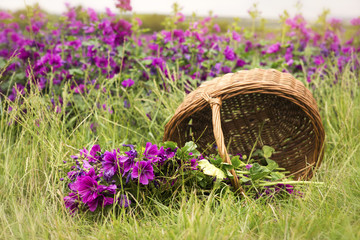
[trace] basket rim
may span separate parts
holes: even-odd
[[[231,88],[216,89],[212,91],[207,91],[208,89],[209,82],[222,80],[226,77],[232,76],[233,74],[259,70],[266,71],[277,72],[281,74],[285,74],[273,69],[265,70],[256,68],[252,70],[242,70],[235,73],[229,73],[221,77],[215,78],[202,84],[195,90],[186,96],[183,102],[179,105],[172,118],[165,126],[164,139],[167,139],[173,132],[176,127],[187,117],[209,106],[207,102],[201,97],[201,94],[206,93],[213,98],[220,98],[224,101],[229,98],[239,95],[243,95],[256,93],[263,94],[270,94],[282,97],[292,102],[297,105],[303,110],[304,110],[308,117],[312,120],[313,124],[321,123],[321,119],[316,102],[311,93],[304,85],[303,83],[295,79],[291,74],[286,74],[293,78],[301,87],[304,95],[306,94],[310,99],[299,96],[298,92],[295,89],[283,84],[274,82],[269,83],[267,82],[261,82],[261,86],[259,86],[259,82],[250,83],[245,81],[232,83]],[[323,129],[322,123],[313,127],[319,127]],[[185,101],[191,98],[195,98],[194,101]],[[236,87],[242,88],[240,92]]]

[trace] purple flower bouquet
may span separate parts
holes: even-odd
[[[78,155],[71,156],[73,165],[65,161],[64,162],[68,171],[67,176],[69,194],[63,198],[66,206],[73,215],[77,210],[89,210],[93,212],[99,208],[110,207],[127,208],[143,202],[152,197],[156,197],[161,201],[168,201],[178,189],[188,190],[195,188],[203,191],[220,190],[231,187],[230,181],[233,176],[228,170],[234,169],[240,180],[246,195],[255,199],[262,199],[271,200],[288,197],[292,195],[301,196],[301,192],[294,190],[294,184],[303,184],[308,182],[292,181],[286,178],[283,169],[270,159],[273,149],[266,146],[261,150],[257,150],[253,155],[257,160],[247,159],[245,155],[237,154],[231,158],[232,164],[224,163],[218,155],[211,155],[204,158],[196,148],[196,144],[192,142],[187,143],[180,149],[175,142],[167,142],[160,146],[148,142],[139,152],[133,145],[124,145],[120,148],[103,152],[99,145],[93,145],[89,152],[85,147]],[[64,181],[64,177],[59,180]]]
[[[180,184],[180,176],[191,175],[194,170],[198,170],[196,167],[201,156],[196,149],[196,145],[192,143],[187,145],[179,150],[175,143],[169,142],[160,147],[152,143],[148,142],[144,150],[140,154],[133,145],[123,145],[122,149],[114,149],[111,151],[102,152],[99,145],[93,145],[89,152],[86,148],[80,150],[80,154],[71,156],[75,164],[71,166],[65,160],[66,168],[70,168],[67,174],[68,188],[70,192],[64,199],[66,207],[73,213],[79,209],[94,211],[99,207],[112,206],[117,206],[125,208],[130,206],[135,199],[139,203],[139,192],[157,190],[163,194],[167,191],[176,187]],[[64,178],[59,179],[64,181]]]

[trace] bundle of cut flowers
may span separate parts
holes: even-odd
[[[166,203],[181,189],[187,189],[196,188],[205,192],[217,189],[230,188],[232,176],[228,170],[235,169],[245,193],[248,197],[270,199],[287,198],[292,195],[301,196],[301,192],[294,189],[294,184],[304,184],[309,182],[292,181],[285,177],[286,172],[270,159],[271,155],[274,150],[270,147],[266,146],[252,154],[257,159],[249,158],[240,154],[231,157],[232,164],[224,163],[218,155],[203,156],[198,150],[195,142],[188,142],[180,149],[175,142],[165,142],[159,146],[148,142],[144,148],[137,148],[132,145],[124,145],[119,148],[108,151],[102,151],[99,145],[92,146],[89,152],[86,148],[80,150],[80,154],[71,156],[71,162],[64,161],[65,167],[68,171],[66,180],[69,192],[64,198],[66,208],[73,214],[79,210],[85,211],[89,210],[93,212],[97,209],[114,207],[126,208],[140,204],[147,199],[154,196]],[[62,177],[60,180],[65,181]]]

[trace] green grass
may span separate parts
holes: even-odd
[[[195,192],[190,192],[183,195],[180,201],[175,201],[169,206],[164,206],[155,199],[149,204],[133,209],[129,212],[98,212],[94,214],[82,214],[72,217],[68,214],[62,200],[67,186],[58,179],[66,174],[62,170],[62,162],[79,149],[97,142],[103,147],[108,149],[123,143],[143,144],[147,141],[160,142],[165,124],[170,118],[184,97],[184,93],[173,86],[171,94],[162,91],[153,83],[151,96],[147,98],[130,91],[128,95],[132,108],[124,109],[122,99],[93,92],[90,97],[84,99],[88,110],[81,111],[76,109],[65,118],[63,110],[61,114],[54,113],[47,105],[50,96],[41,96],[34,89],[24,101],[23,106],[28,110],[27,114],[22,114],[18,103],[13,104],[14,109],[11,113],[7,112],[6,104],[2,97],[0,127],[0,239],[172,239],[360,239],[360,114],[360,103],[359,72],[353,73],[347,69],[338,77],[339,81],[336,85],[332,84],[337,68],[330,68],[324,79],[317,78],[314,83],[317,87],[313,92],[318,102],[326,133],[326,147],[324,159],[313,180],[325,182],[322,186],[312,185],[307,188],[304,198],[292,199],[286,202],[275,202],[270,204],[248,199],[239,200],[231,193],[226,193],[222,196],[211,195],[207,198]],[[105,102],[113,106],[114,115],[96,107],[96,101]],[[98,122],[96,135],[89,128],[91,122]],[[152,121],[145,117],[150,108],[157,109],[152,114]],[[63,93],[64,101],[72,101],[75,96]],[[7,124],[16,116],[17,124]]]

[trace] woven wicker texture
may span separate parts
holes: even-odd
[[[163,141],[176,141],[181,147],[188,141],[195,141],[201,151],[207,154],[216,153],[215,145],[224,161],[229,162],[228,153],[233,154],[239,153],[249,154],[256,143],[255,148],[261,148],[264,144],[272,147],[276,150],[272,157],[280,166],[285,168],[298,178],[308,179],[312,176],[314,168],[318,166],[322,160],[325,134],[316,102],[311,93],[301,82],[295,79],[292,75],[274,70],[253,69],[228,74],[203,83],[199,88],[187,95],[183,102],[176,111],[173,118],[166,124]],[[236,176],[233,185],[238,185]]]

